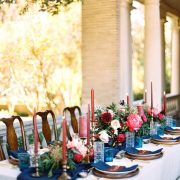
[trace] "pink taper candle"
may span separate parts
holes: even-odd
[[[151,80],[151,109],[153,109],[153,85]]]
[[[128,93],[127,96],[127,105],[130,106],[130,101]]]
[[[88,104],[88,108],[87,119],[87,145],[90,145],[90,104]]]
[[[94,89],[91,89],[91,112],[92,122],[94,122]]]
[[[138,106],[137,104],[138,115],[140,116],[144,115],[144,110],[142,105],[140,103]]]
[[[163,100],[164,108],[164,115],[166,115],[166,107],[167,109],[166,104],[167,102],[166,97],[166,93],[164,92]]]
[[[34,107],[33,116],[33,120],[34,134],[34,153],[37,154],[38,152],[38,133],[37,124],[36,115],[36,111]]]
[[[66,153],[66,125],[67,127],[66,119],[63,119],[62,126],[62,155],[63,161],[66,161],[67,160]]]
[[[80,116],[79,121],[79,137],[82,138],[87,138],[87,127],[88,121],[87,123],[88,120],[86,116]]]

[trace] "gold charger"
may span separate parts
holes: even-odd
[[[164,131],[166,134],[175,135],[180,135],[180,131],[171,131],[166,130]]]
[[[151,142],[157,144],[171,145],[173,145],[180,144],[180,143],[179,139],[178,141],[159,141],[155,139],[151,139]]]
[[[161,158],[163,156],[163,152],[160,153],[155,155],[145,156],[141,156],[131,155],[126,152],[125,155],[126,158],[132,159],[136,160],[134,159],[141,160],[151,160]]]
[[[113,179],[127,178],[132,177],[138,174],[139,172],[139,168],[138,168],[134,171],[129,173],[123,174],[109,174],[103,173],[94,168],[92,172],[93,172],[93,174],[99,177],[101,177]]]

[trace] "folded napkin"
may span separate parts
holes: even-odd
[[[111,166],[101,161],[97,162],[99,163],[93,163],[92,166],[99,170],[111,172],[121,172],[132,171],[137,169],[138,165],[134,165],[130,167],[120,166]]]
[[[167,126],[166,125],[165,130],[172,131],[179,131],[180,133],[180,129],[173,128],[169,126]]]
[[[8,154],[10,155],[8,156],[11,156],[16,159],[18,159],[18,154],[21,153],[27,153],[27,151],[22,148],[20,148],[16,151],[9,150]]]
[[[77,179],[79,175],[80,172],[88,170],[90,167],[91,169],[91,164],[76,164],[76,169],[72,170],[73,171],[68,170],[67,172],[71,178],[73,180]],[[35,168],[30,168],[26,169],[20,174],[19,175],[17,178],[17,180],[34,180],[35,178],[30,175],[34,172],[35,172]],[[53,177],[49,178],[47,175],[47,173],[44,173],[43,176],[39,177],[38,180],[57,180],[57,178],[61,175],[62,171],[62,169],[59,169],[55,171],[54,170]]]
[[[164,149],[162,148],[161,148],[157,150],[153,151],[145,150],[139,150],[135,148],[131,147],[127,147],[129,148],[126,148],[126,152],[132,154],[146,155],[147,154],[151,155],[159,153]]]
[[[161,137],[158,135],[152,135],[151,138],[153,139],[164,140],[168,140],[166,141],[171,140],[175,141],[173,140],[178,141],[180,140],[180,136],[179,136],[175,138],[167,137]]]
[[[141,137],[144,139],[150,139],[151,136],[150,135],[146,135]]]

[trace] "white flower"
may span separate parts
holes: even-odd
[[[119,121],[117,120],[112,120],[111,122],[111,126],[114,130],[114,134],[118,134],[118,133],[117,129],[121,127]]]
[[[109,141],[109,136],[105,130],[101,131],[99,134],[101,135],[99,137],[101,140],[102,141],[105,143],[108,143]]]

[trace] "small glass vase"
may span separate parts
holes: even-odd
[[[135,139],[135,148],[141,148],[143,145],[143,138],[139,136],[136,136]]]
[[[134,147],[134,143],[136,143],[134,141],[135,137],[135,133],[133,132],[127,132],[125,133],[126,139],[126,148],[130,147]]]
[[[158,124],[157,129],[157,135],[162,136],[164,135],[164,126],[160,124]]]

